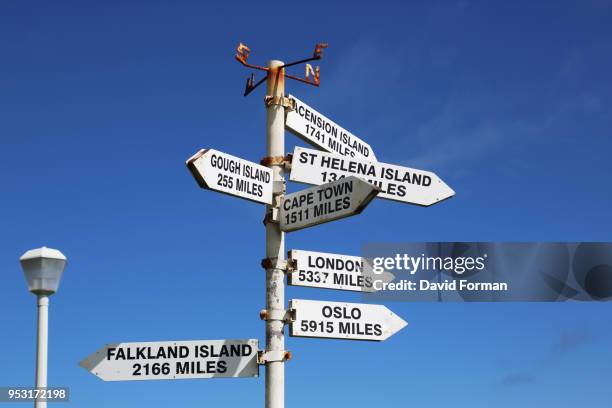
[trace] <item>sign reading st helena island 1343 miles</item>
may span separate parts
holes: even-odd
[[[366,261],[363,257],[299,250],[290,250],[288,254],[289,261],[293,266],[287,277],[288,285],[363,292],[375,292],[374,283],[375,279],[385,282],[390,282],[395,278],[389,271],[376,275],[364,271],[364,265]]]
[[[272,173],[270,169],[264,166],[212,149],[203,149],[187,160],[187,166],[198,183],[201,187],[253,201],[266,204],[272,204]]]
[[[293,231],[350,216],[360,213],[378,193],[378,189],[372,185],[355,177],[347,177],[333,182],[305,189],[295,193],[285,195],[281,200],[280,217],[280,229],[286,232]]]
[[[306,142],[318,148],[343,156],[357,158],[369,161],[376,161],[376,158],[370,145],[307,105],[294,96],[290,95],[288,97],[294,101],[294,109],[287,113],[285,127],[291,132]]]
[[[368,182],[380,188],[379,197],[397,201],[426,206],[434,204],[453,196],[455,192],[435,174],[431,172],[400,166],[378,162],[370,162],[336,155],[311,149],[296,147],[293,154],[290,176],[290,180],[315,185],[319,185],[337,180],[343,177],[355,176]]]
[[[379,341],[385,340],[406,326],[407,322],[382,305],[336,302],[305,300],[294,299],[290,301],[290,309],[295,313],[295,320],[290,323],[290,335],[298,337],[308,337]]]
[[[170,379],[258,377],[258,365],[257,361],[258,345],[258,339],[247,339],[243,340],[216,340],[149,342],[108,344],[80,362],[79,365],[105,381],[158,380]]]

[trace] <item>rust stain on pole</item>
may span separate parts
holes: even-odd
[[[271,67],[268,71],[267,92],[267,96],[284,96],[285,82],[285,69],[282,67]]]

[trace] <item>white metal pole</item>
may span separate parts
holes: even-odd
[[[268,317],[266,321],[266,351],[280,352],[285,350],[284,339],[284,322],[282,317],[285,311],[285,298],[284,271],[278,267],[285,258],[284,232],[281,231],[277,222],[266,222],[266,257],[272,261],[272,266],[266,269],[266,308],[268,312]],[[273,60],[268,63],[269,70],[267,80],[267,97],[273,97],[278,98],[266,106],[267,156],[284,156],[285,152],[284,139],[284,108],[281,101],[284,96],[284,69],[280,67],[284,64],[280,61]],[[265,384],[265,408],[284,408],[284,361],[271,361],[266,363]],[[274,195],[284,194],[285,189],[283,169],[282,164],[272,164]],[[279,204],[275,198],[272,206],[267,206],[267,211],[279,212]]]
[[[47,370],[48,348],[48,311],[49,299],[48,295],[40,294],[37,301],[38,307],[37,347],[36,370],[36,388],[38,389],[47,387]],[[46,408],[47,404],[46,400],[41,400],[37,399],[34,404],[34,408]]]

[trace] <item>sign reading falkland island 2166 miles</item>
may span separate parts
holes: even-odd
[[[298,250],[289,250],[289,261],[293,262],[296,268],[287,275],[287,283],[290,285],[342,290],[369,292],[374,291],[373,284],[374,276],[365,276],[363,266],[364,261],[361,257],[328,253]]]
[[[295,320],[290,323],[290,335],[300,337],[334,338],[339,339],[384,341],[407,325],[405,321],[382,305],[336,302],[305,300],[290,300],[290,308],[295,314]]]
[[[203,149],[187,160],[187,166],[198,183],[202,187],[257,202],[267,204],[272,204],[272,173],[270,169],[255,163],[212,149]]]
[[[306,142],[319,148],[343,156],[357,158],[370,161],[377,161],[372,148],[368,144],[304,103],[294,96],[290,95],[288,97],[294,101],[295,108],[287,113],[285,125],[287,129]]]
[[[288,232],[351,216],[360,213],[378,193],[378,188],[355,177],[348,177],[333,182],[314,187],[308,188],[298,192],[286,195],[281,199],[280,218],[280,230]]]
[[[319,185],[337,180],[343,177],[355,176],[368,182],[380,188],[379,197],[393,200],[425,206],[431,205],[453,196],[456,193],[435,174],[431,172],[379,162],[370,162],[336,155],[311,149],[296,147],[293,156],[290,176],[290,180],[315,185]]]
[[[80,362],[79,365],[106,381],[148,380],[238,377],[258,377],[257,355],[258,351],[258,339],[247,339],[245,340],[216,340],[152,342],[108,344]]]

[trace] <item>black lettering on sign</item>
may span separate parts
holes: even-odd
[[[252,346],[248,344],[229,344],[231,345],[224,344],[220,346],[205,344],[203,345],[195,346],[195,357],[203,358],[230,357],[237,357],[248,356],[252,354],[253,350]]]
[[[337,285],[349,286],[356,287],[364,287],[368,288],[372,286],[372,277],[364,277],[363,275],[355,273],[338,273],[333,275],[333,283]]]
[[[327,318],[333,317],[336,318],[350,319],[357,320],[361,318],[361,311],[358,307],[349,308],[345,306],[336,306],[332,307],[332,306],[325,305],[322,309],[322,315]]]
[[[345,335],[380,336],[382,335],[382,328],[380,324],[365,323],[351,322],[339,322],[339,333]]]
[[[176,365],[176,369],[175,371],[177,375],[191,374],[190,373],[189,366],[190,362],[177,362]]]
[[[317,157],[315,153],[310,153],[303,151],[301,151],[298,158],[300,163],[313,165],[315,161],[316,156]]]
[[[221,173],[218,174],[217,185],[218,185],[222,187],[231,188],[233,188],[234,182],[234,181],[233,177],[227,174]]]
[[[346,260],[339,258],[335,258],[322,256],[318,256],[314,257],[309,255],[307,261],[308,267],[313,268],[328,269],[333,270],[355,272],[361,272],[362,268],[362,263],[353,261],[352,259]]]
[[[223,157],[223,156],[213,153],[210,158],[212,167],[217,169],[226,171],[231,173],[240,174],[241,170],[241,164],[239,161]]]

